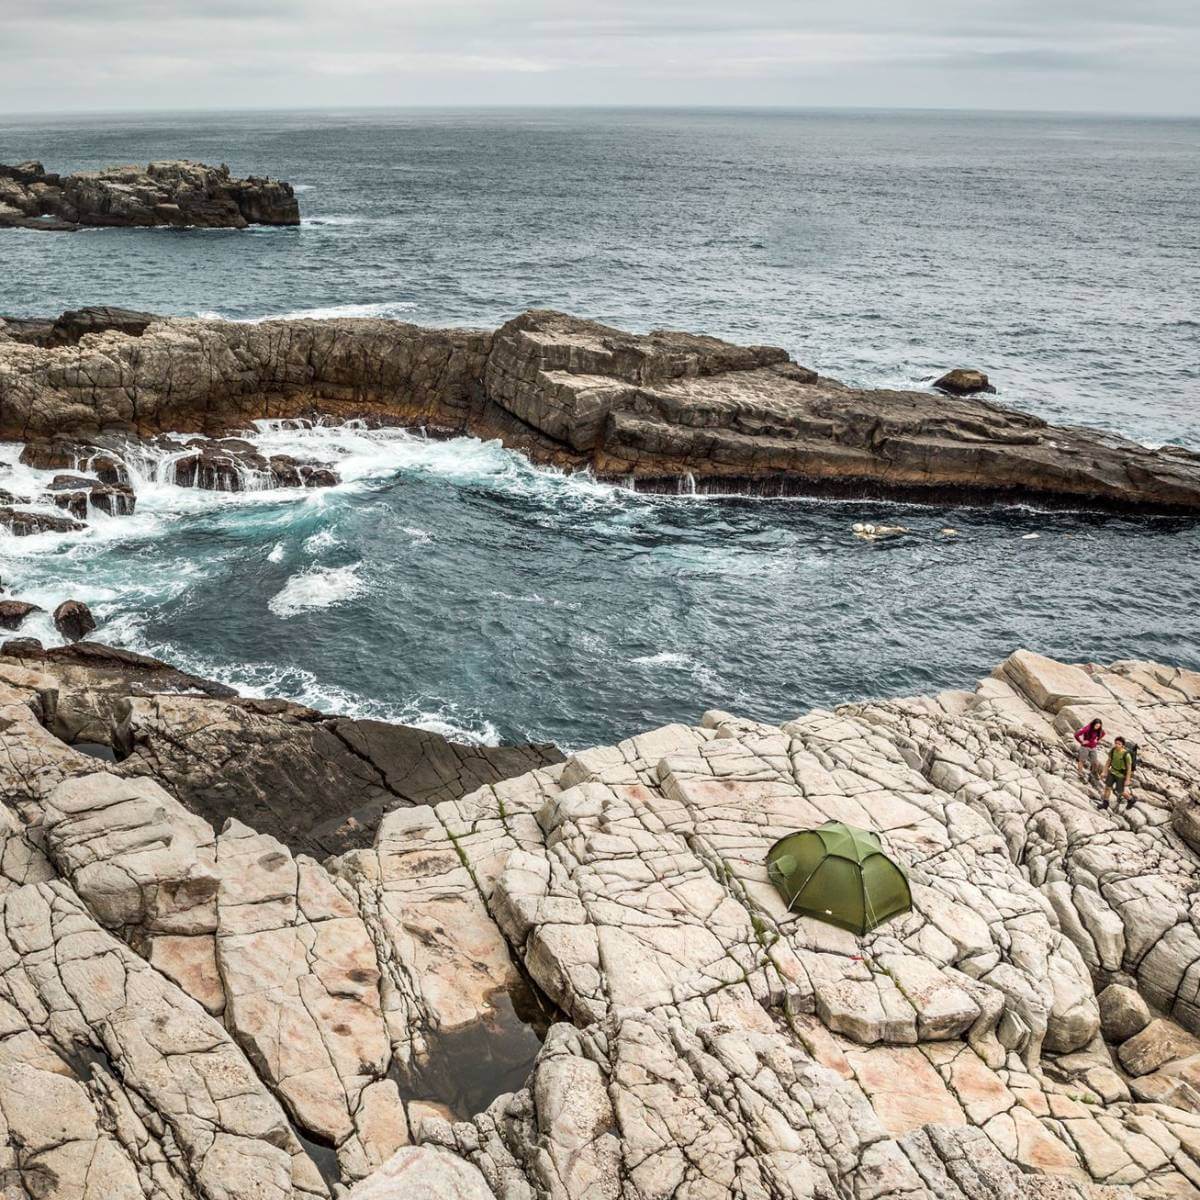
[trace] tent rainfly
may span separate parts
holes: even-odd
[[[912,909],[911,891],[903,870],[885,853],[875,833],[832,820],[818,828],[788,834],[772,845],[767,855],[768,876],[794,912],[810,916],[861,935],[885,921]]]

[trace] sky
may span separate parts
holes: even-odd
[[[0,113],[130,109],[446,105],[707,105],[963,108],[1200,114],[1200,2],[1187,0],[714,0],[169,0],[0,0]]]

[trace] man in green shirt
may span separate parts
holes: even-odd
[[[1114,739],[1114,745],[1109,757],[1104,791],[1100,807],[1108,809],[1110,793],[1115,789],[1118,803],[1122,800],[1131,779],[1134,763],[1133,755],[1127,747],[1125,739],[1119,736]]]

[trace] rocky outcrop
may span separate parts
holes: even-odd
[[[220,437],[262,417],[364,419],[495,438],[545,463],[652,490],[891,497],[942,502],[1014,502],[1184,513],[1200,512],[1200,456],[1176,446],[1153,450],[1103,432],[1060,427],[984,400],[926,392],[855,389],[796,365],[781,348],[734,346],[709,337],[659,331],[641,337],[554,312],[532,311],[494,332],[430,329],[378,319],[268,321],[255,325],[180,319],[155,321],[136,338],[113,331],[84,336],[68,351],[0,340],[0,436],[29,441],[67,434],[92,439],[102,430],[151,436],[166,430],[195,430]]]
[[[1195,1002],[1200,862],[1171,829],[1171,811],[1191,797],[1200,761],[1200,675],[1144,662],[1075,668],[1020,651],[974,690],[813,711],[776,728],[713,712],[444,800],[388,812],[372,844],[317,862],[238,818],[213,831],[164,776],[78,755],[52,732],[78,686],[49,663],[0,662],[0,1132],[6,1183],[20,1197],[47,1194],[48,1171],[63,1194],[195,1198],[321,1195],[348,1184],[352,1195],[564,1200],[714,1197],[1108,1200],[1200,1196],[1200,1013]],[[765,851],[779,835],[832,818],[873,828],[910,876],[914,910],[859,938],[788,911],[765,875]],[[1131,806],[1113,815],[1076,776],[1070,738],[1083,709],[1136,736],[1143,750]],[[552,1026],[513,1080],[510,1015],[524,972],[541,991]],[[184,708],[160,707],[158,738],[194,739]],[[448,1063],[456,1076],[491,1079],[453,1103],[436,1086]]]
[[[153,226],[243,228],[250,224],[299,225],[299,208],[290,184],[266,178],[252,177],[241,179],[231,176],[228,166],[213,167],[189,161],[154,161],[146,167],[122,166],[63,175],[47,172],[39,161],[10,166],[0,164],[0,226],[52,231],[69,231],[85,226]]]

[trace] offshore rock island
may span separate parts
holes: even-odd
[[[499,440],[536,461],[651,490],[894,498],[941,503],[1024,503],[1156,513],[1200,513],[1200,455],[1175,446],[1153,450],[1102,431],[1060,426],[977,397],[852,388],[795,363],[783,348],[733,345],[710,337],[663,331],[638,336],[553,311],[529,311],[494,331],[428,328],[382,319],[276,320],[250,324],[85,309],[52,321],[13,320],[0,326],[0,438],[79,443],[103,433],[145,437],[172,430],[220,436],[241,431],[255,418],[360,419]]]
[[[301,217],[291,184],[267,178],[233,178],[227,166],[213,167],[189,161],[152,162],[145,167],[119,166],[67,175],[47,172],[40,162],[32,161],[14,165],[0,164],[0,228],[10,227],[56,232],[73,231],[83,227],[155,227],[244,228],[251,224],[298,225]]]
[[[774,727],[718,711],[572,756],[457,770],[422,796],[391,796],[367,822],[374,837],[317,861],[302,828],[275,829],[262,791],[297,784],[319,798],[321,764],[340,772],[352,751],[396,788],[408,770],[386,745],[403,731],[296,733],[327,719],[237,697],[161,665],[82,643],[62,653],[6,643],[0,655],[0,1160],[6,1196],[131,1200],[282,1200],[350,1195],[355,1200],[745,1200],[1037,1200],[1126,1200],[1200,1196],[1200,861],[1195,778],[1200,766],[1200,675],[1147,662],[1073,666],[1019,650],[972,690],[819,709]],[[788,911],[767,878],[764,856],[777,837],[833,819],[875,830],[911,879],[913,910],[861,938]],[[1091,787],[1077,778],[1069,733],[1096,713],[1142,746],[1135,802],[1119,815],[1097,811]]]

